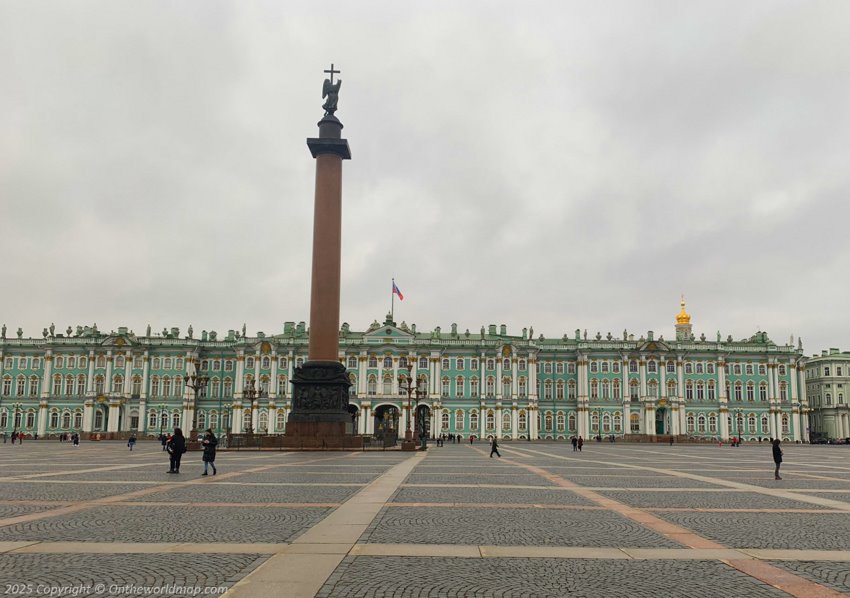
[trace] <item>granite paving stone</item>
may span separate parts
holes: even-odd
[[[688,561],[648,560],[644,561],[529,558],[493,558],[489,559],[426,557],[346,557],[319,592],[317,598],[459,598],[463,597],[500,598],[512,597],[543,598],[555,597],[608,598],[614,596],[658,598],[683,596],[713,598],[720,596],[776,597],[788,595],[717,561]]]
[[[829,508],[815,504],[750,492],[723,491],[719,492],[655,492],[649,491],[639,492],[599,490],[600,494],[632,506],[643,508],[684,508],[753,509],[825,509]]]
[[[0,540],[18,540],[127,542],[289,542],[325,516],[329,508],[223,507],[197,508],[186,506],[99,506],[71,514],[0,527]]]
[[[231,586],[267,558],[263,556],[235,554],[4,554],[0,560],[0,590],[12,589],[21,584],[30,584],[31,591],[8,592],[12,595],[49,595],[51,587],[57,596],[63,587],[67,589],[63,595],[84,596],[154,595],[163,597],[193,595],[222,595],[221,591],[208,591],[214,588]],[[125,590],[126,585],[138,589],[132,593]],[[183,588],[192,588],[189,593]],[[200,588],[197,594],[193,588]]]
[[[818,561],[773,561],[772,564],[842,593],[850,595],[850,563],[846,562]]]
[[[606,511],[542,509],[512,509],[507,506],[501,510],[445,507],[389,507],[382,510],[363,535],[360,542],[377,543],[457,544],[489,545],[589,546],[598,547],[680,547],[680,545],[617,514]]]
[[[514,503],[565,505],[579,505],[590,506],[595,504],[588,500],[567,489],[529,489],[489,488],[483,489],[472,487],[457,487],[449,486],[437,488],[407,487],[403,486],[393,498],[393,502],[471,503],[500,503],[508,505]]]
[[[209,483],[208,484],[185,487],[179,487],[134,499],[132,501],[151,502],[195,502],[232,503],[236,506],[240,503],[285,502],[300,503],[339,503],[343,502],[361,490],[364,486],[324,486],[306,485],[300,486],[272,485],[221,484]]]

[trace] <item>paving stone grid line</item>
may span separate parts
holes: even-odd
[[[432,448],[387,498],[367,527],[390,532],[388,544],[352,538],[344,552],[331,536],[306,544],[299,539],[357,496],[369,496],[371,484],[410,456],[399,453],[307,454],[221,453],[219,476],[199,479],[200,463],[186,456],[179,481],[163,474],[166,461],[158,446],[140,443],[132,455],[119,443],[103,443],[75,453],[59,443],[31,442],[11,452],[0,444],[0,477],[16,479],[5,488],[20,488],[20,499],[0,495],[0,582],[11,583],[17,571],[51,583],[92,580],[97,576],[136,583],[189,580],[232,587],[250,572],[261,572],[270,557],[316,559],[330,552],[337,565],[326,571],[311,595],[406,595],[559,596],[572,587],[580,595],[666,595],[664,588],[681,587],[700,571],[719,580],[713,593],[691,581],[690,595],[800,595],[850,593],[850,554],[833,540],[816,547],[816,535],[844,535],[841,519],[850,511],[850,470],[843,451],[787,446],[781,487],[773,479],[769,453],[750,446],[746,449],[587,444],[579,457],[559,443],[503,443],[501,447],[517,465],[489,458],[465,445]],[[664,547],[646,539],[630,549],[616,537],[629,535],[588,523],[581,542],[557,541],[540,535],[565,525],[582,512],[604,512],[582,494],[529,471],[527,464],[619,503],[725,548],[714,550]],[[523,546],[506,545],[499,516],[512,519],[519,510],[534,515],[524,528],[528,538]],[[455,544],[436,543],[465,526],[471,531],[482,525],[499,543],[476,542],[472,534]],[[615,580],[636,575],[642,566],[653,570],[656,587],[592,581],[602,575]],[[319,502],[324,511],[303,520],[287,535],[280,511],[294,513]],[[381,570],[374,580],[342,587],[338,580],[356,581],[358,570]],[[763,579],[766,571],[782,571],[785,592]],[[190,565],[196,561],[230,563],[217,572]],[[95,556],[112,571],[75,565]],[[409,542],[422,529],[435,530],[427,542]],[[391,514],[407,511],[412,515],[391,525]],[[59,505],[85,504],[85,508],[62,513]],[[48,518],[38,511],[15,511],[25,507],[46,507]],[[144,514],[125,532],[132,512]],[[813,541],[797,542],[806,527]],[[563,575],[586,581],[571,587]],[[435,520],[434,508],[451,516]],[[98,515],[104,507],[112,510],[108,519]],[[494,583],[468,584],[477,579],[492,579]],[[37,529],[47,530],[40,539],[32,536]],[[438,483],[419,483],[422,478],[438,479]],[[553,522],[546,513],[564,515]],[[191,515],[182,510],[198,504]],[[601,485],[585,485],[601,477]]]

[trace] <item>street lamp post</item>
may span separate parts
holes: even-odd
[[[22,410],[23,404],[19,402],[14,404],[13,405],[13,414],[12,421],[13,433],[17,432],[19,428],[23,427],[22,416],[19,420],[18,413]]]
[[[160,438],[163,434],[164,424],[164,420],[163,416],[165,413],[165,405],[161,403],[160,408],[159,414],[160,426]]]
[[[736,436],[737,440],[736,442],[736,446],[740,447],[741,438],[740,434],[741,430],[741,422],[743,410],[744,409],[738,408],[735,409],[736,415]]]
[[[407,394],[408,402],[408,410],[406,423],[405,440],[402,446],[402,450],[413,450],[415,443],[411,427],[412,409],[412,398],[415,392],[417,399],[417,403],[421,399],[427,396],[427,390],[423,388],[421,380],[414,384],[410,375],[406,376],[400,375],[398,381],[400,390]]]
[[[209,377],[198,373],[197,362],[194,362],[194,374],[184,376],[184,382],[187,387],[192,389],[194,393],[194,399],[192,413],[192,428],[190,432],[190,440],[197,440],[197,417],[198,397],[200,392],[207,387],[209,381]]]
[[[253,435],[255,426],[253,409],[254,411],[254,403],[257,398],[259,393],[255,387],[255,381],[250,378],[243,391],[243,396],[250,401],[251,408],[250,409],[250,426],[247,431],[247,435]]]

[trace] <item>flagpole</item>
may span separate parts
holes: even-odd
[[[392,278],[392,282],[393,286],[391,288],[391,320],[394,320],[394,294],[395,296],[394,287],[394,278]]]

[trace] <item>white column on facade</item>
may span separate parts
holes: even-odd
[[[479,430],[477,434],[479,438],[486,438],[486,414],[487,408],[486,404],[484,400],[480,401],[479,418]]]
[[[518,406],[512,404],[511,411],[511,436],[512,440],[517,440],[518,436]]]
[[[640,399],[643,400],[647,397],[647,384],[646,365],[646,361],[644,356],[639,357],[639,371],[640,393]]]
[[[529,356],[528,364],[529,378],[527,384],[528,385],[527,394],[528,398],[532,401],[536,401],[538,399],[537,392],[538,368],[538,362],[537,355]]]
[[[518,379],[519,375],[518,364],[518,360],[515,354],[512,356],[511,367],[511,399],[514,400],[518,397]]]
[[[479,396],[473,398],[479,403],[486,395],[486,359],[485,352],[482,351],[480,355],[479,362]]]
[[[44,364],[42,379],[40,396],[42,399],[46,399],[52,391],[51,377],[52,371],[52,365],[53,357],[52,352],[49,348],[43,356]]]
[[[82,432],[91,432],[92,428],[94,401],[89,398],[84,403],[83,419]]]
[[[495,397],[497,401],[501,400],[502,396],[502,357],[496,357],[496,376],[495,393]]]
[[[95,354],[94,350],[90,350],[88,358],[88,377],[86,387],[86,392],[87,396],[93,396],[95,387],[94,382],[95,359]],[[92,431],[90,427],[88,431]]]
[[[400,397],[402,393],[400,388],[398,379],[399,375],[399,356],[392,356],[392,364],[393,368],[392,373],[392,386],[394,394]],[[404,397],[405,399],[408,397]]]
[[[367,396],[367,388],[368,376],[367,371],[368,357],[365,351],[361,351],[358,360],[358,395],[363,401]]]
[[[434,365],[435,363],[434,388],[434,392],[438,397],[442,396],[441,390],[442,386],[442,356],[438,353],[434,354],[435,358]]]
[[[112,394],[112,384],[113,362],[114,357],[111,350],[108,349],[106,359],[106,370],[104,384],[104,394],[108,395]]]
[[[147,427],[146,400],[142,397],[139,402],[139,419],[138,430],[143,434],[147,432]]]
[[[798,401],[797,384],[797,365],[793,359],[789,361],[790,385],[790,394],[789,398],[792,405]]]
[[[128,350],[125,354],[124,390],[123,391],[125,397],[130,397],[132,390],[132,376],[133,356],[132,352]]]
[[[238,351],[236,358],[236,372],[233,391],[234,395],[234,398],[241,401],[243,395],[244,381],[244,361],[245,357],[243,351]]]
[[[44,437],[46,433],[48,420],[48,403],[46,399],[42,399],[40,402],[39,407],[37,429],[37,433],[39,437]]]
[[[149,352],[145,350],[143,358],[143,373],[142,378],[141,399],[143,400],[147,398],[148,394],[148,390],[150,367],[150,363]]]
[[[277,378],[278,362],[277,352],[273,349],[271,353],[271,367],[269,397],[271,399],[276,399],[278,396],[278,382]],[[268,419],[270,419],[269,426],[269,430],[273,430],[271,419],[271,411]]]
[[[377,396],[382,397],[384,396],[384,383],[383,385],[384,377],[384,356],[378,356],[377,361],[378,370],[377,381],[377,388],[376,390]]]
[[[685,402],[684,369],[683,359],[681,355],[678,355],[676,360],[677,376],[677,393],[680,406],[679,413],[679,425],[682,433],[687,433],[686,419],[687,415],[687,406]]]
[[[118,401],[110,400],[109,404],[107,426],[107,432],[118,432],[119,420],[119,411],[120,405]]]
[[[495,429],[494,436],[501,439],[503,433],[502,426],[502,417],[503,409],[501,404],[498,404],[495,411]]]

